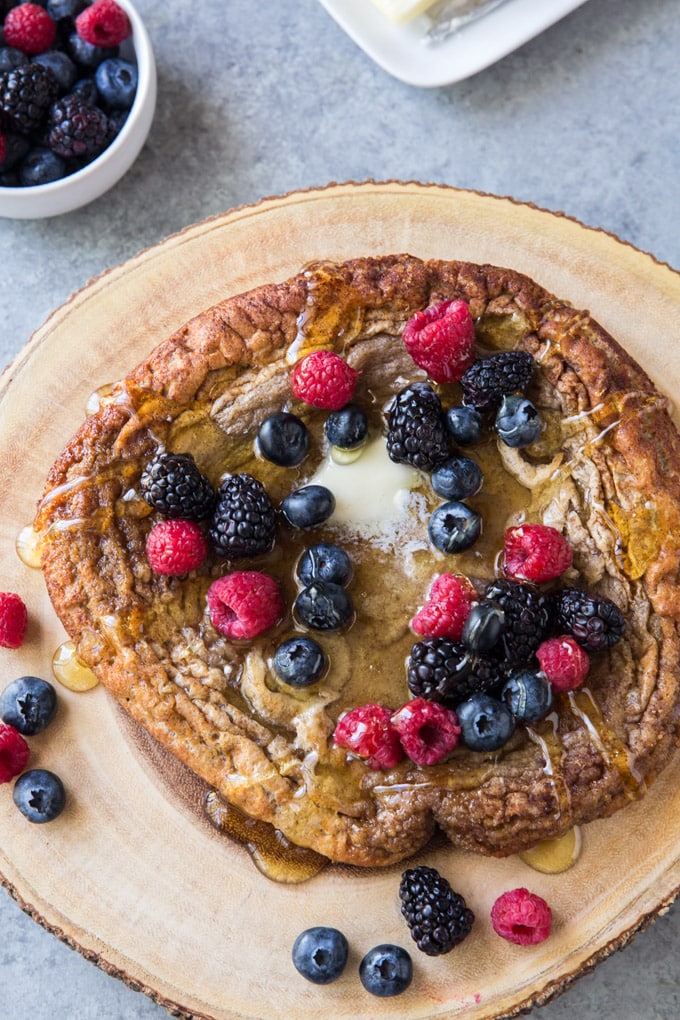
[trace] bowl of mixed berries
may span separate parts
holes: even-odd
[[[94,200],[114,185],[134,163],[148,135],[156,104],[156,69],[150,39],[138,13],[128,0],[43,0],[35,2],[0,1],[2,32],[0,40],[0,216],[15,218],[39,218],[69,212]]]

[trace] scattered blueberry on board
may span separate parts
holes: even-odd
[[[66,801],[66,797],[63,784],[57,775],[48,770],[42,769],[34,769],[23,773],[17,780],[14,786],[13,797],[16,806],[29,822],[40,824],[54,820],[63,811]]]
[[[12,726],[24,736],[32,736],[44,730],[53,719],[57,706],[56,689],[48,682],[35,676],[22,676],[9,684],[0,694],[0,718],[7,724]]]
[[[332,927],[316,926],[303,931],[296,939],[292,952],[293,963],[300,974],[312,983],[324,985],[336,980],[343,972],[347,962],[349,947],[346,937],[338,930]]]
[[[368,992],[378,997],[391,997],[403,993],[411,983],[413,975],[412,961],[409,953],[400,946],[388,944],[381,944],[370,950],[361,961],[359,972],[361,983]]]
[[[4,4],[0,9],[3,19],[0,52],[0,187],[26,187],[48,184],[80,170],[99,155],[116,139],[134,102],[137,88],[137,65],[119,56],[119,47],[132,33],[127,13],[113,0],[51,0],[46,4],[31,3]]]

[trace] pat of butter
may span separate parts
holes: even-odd
[[[434,5],[437,0],[372,0],[375,7],[392,20],[397,23],[403,23],[414,18],[423,13]]]

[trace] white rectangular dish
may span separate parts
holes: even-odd
[[[435,87],[460,81],[491,65],[583,4],[586,0],[508,0],[482,17],[463,27],[442,42],[428,43],[423,39],[429,25],[427,15],[421,15],[404,24],[396,24],[382,13],[368,0],[320,0],[321,4],[347,34],[383,69],[405,83],[422,87]]]

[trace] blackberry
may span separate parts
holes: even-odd
[[[0,76],[0,110],[5,126],[13,129],[24,135],[29,135],[40,128],[47,115],[48,110],[58,93],[58,83],[51,70],[37,63],[30,63],[14,68]]]
[[[209,516],[215,501],[215,494],[212,485],[205,476],[201,474],[191,454],[175,454],[168,452],[160,452],[148,463],[141,477],[140,486],[143,497],[149,505],[167,517],[199,521]]]
[[[210,535],[217,553],[231,559],[256,556],[271,551],[275,540],[276,514],[271,500],[262,484],[252,476],[244,473],[228,477],[219,489],[210,529]]]
[[[426,638],[413,645],[407,663],[407,681],[409,690],[413,696],[454,706],[475,693],[489,691],[500,685],[506,679],[501,665],[494,660],[470,653],[463,645],[445,638]]]
[[[403,872],[399,890],[402,913],[409,927],[412,937],[420,950],[430,957],[447,953],[464,940],[470,932],[475,918],[473,913],[467,906],[463,897],[454,891],[448,881],[433,867],[419,866]]]
[[[504,611],[504,626],[496,651],[510,665],[528,665],[542,641],[547,637],[550,627],[551,617],[549,600],[533,585],[504,579],[497,579],[486,589],[485,598],[494,602]]]
[[[529,353],[520,351],[510,351],[497,353],[477,361],[463,374],[461,381],[465,403],[481,410],[489,410],[498,406],[505,395],[524,391],[531,380],[534,366],[533,358]]]
[[[393,462],[405,462],[424,471],[430,471],[449,457],[448,434],[439,397],[427,383],[416,383],[398,392],[391,404],[388,413],[387,451]]]
[[[625,632],[626,626],[625,620],[618,606],[606,597],[573,588],[564,588],[552,596],[558,630],[569,632],[578,643],[589,652],[595,652],[607,649],[619,641]]]
[[[106,114],[97,107],[89,104],[80,95],[72,94],[56,101],[50,109],[48,119],[49,134],[47,139],[49,147],[58,155],[65,159],[78,158],[91,158],[99,154],[107,143],[109,127]]]

